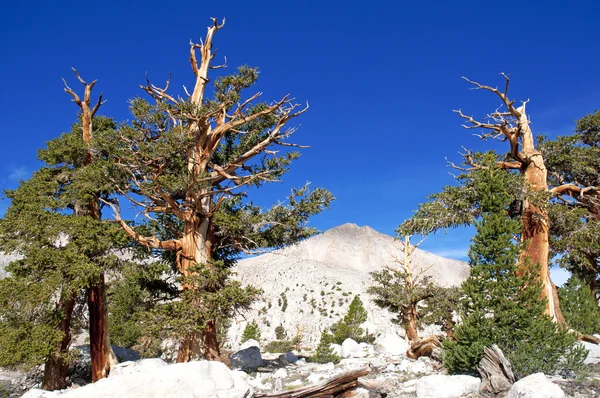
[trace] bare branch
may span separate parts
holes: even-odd
[[[180,251],[182,247],[181,242],[177,240],[160,241],[156,236],[150,237],[146,237],[141,235],[126,223],[121,217],[121,213],[119,205],[116,200],[110,201],[100,198],[101,201],[113,209],[115,221],[120,224],[123,229],[129,236],[140,244],[150,249],[163,249],[171,251]]]

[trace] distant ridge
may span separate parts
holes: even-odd
[[[403,242],[376,231],[370,227],[348,223],[333,228],[292,246],[259,256],[241,260],[236,269],[238,279],[244,284],[250,284],[264,290],[263,300],[255,305],[256,310],[246,316],[249,321],[256,319],[260,326],[263,338],[267,340],[275,340],[274,328],[281,324],[293,336],[299,326],[303,332],[305,342],[316,343],[321,331],[343,316],[355,294],[359,294],[368,312],[368,325],[370,332],[393,330],[401,332],[398,326],[391,324],[392,316],[374,305],[365,290],[371,283],[370,272],[396,265],[395,258],[403,260]],[[417,270],[425,269],[424,273],[443,286],[456,286],[468,277],[469,267],[465,262],[444,258],[417,248],[412,255],[413,264]],[[236,321],[230,331],[230,338],[235,346],[247,321],[240,317]],[[283,295],[288,303],[283,313]]]

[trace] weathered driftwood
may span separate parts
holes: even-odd
[[[595,344],[600,345],[600,338],[598,338],[592,335],[587,335],[581,334],[577,336],[577,338],[578,340],[586,342]]]
[[[508,390],[516,380],[510,363],[504,356],[502,352],[497,345],[491,345],[493,346],[484,348],[483,356],[479,364],[478,369],[482,379],[482,384],[481,391],[484,392],[494,394],[499,394]]]
[[[259,393],[255,394],[255,398],[267,398],[271,397],[290,398],[315,397],[333,397],[343,393],[348,390],[355,388],[358,384],[358,378],[366,375],[370,372],[368,368],[364,368],[358,370],[348,371],[340,374],[328,380],[321,383],[292,390],[274,393]]]
[[[412,343],[411,348],[407,352],[407,356],[412,359],[417,359],[422,356],[430,357],[435,349],[441,347],[441,342],[437,336],[431,336]]]

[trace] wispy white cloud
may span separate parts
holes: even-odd
[[[7,178],[10,182],[18,182],[19,180],[23,180],[29,177],[30,173],[25,166],[19,166],[17,167],[12,167],[9,172]]]
[[[428,251],[439,256],[459,260],[466,260],[468,257],[468,253],[469,247],[460,247],[458,248],[446,248],[432,249]]]

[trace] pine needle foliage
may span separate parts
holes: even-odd
[[[332,335],[326,330],[324,330],[321,335],[320,339],[319,344],[314,355],[310,357],[310,362],[321,363],[327,363],[331,362],[335,364],[339,362],[342,358],[335,353],[333,347],[331,347],[332,341]]]
[[[590,287],[575,275],[572,275],[569,279],[558,291],[562,310],[566,321],[570,328],[584,334],[595,334],[600,333],[600,311],[598,304],[589,288]]]
[[[256,321],[257,320],[253,320],[253,321],[248,323],[245,328],[242,334],[241,338],[241,342],[243,343],[251,339],[258,341],[260,341],[261,335],[259,326]]]
[[[355,295],[344,318],[332,325],[331,330],[333,334],[332,341],[339,345],[348,338],[352,339],[358,342],[366,342],[370,340],[370,336],[360,327],[367,319],[367,312],[359,295]]]
[[[456,373],[474,373],[481,358],[484,347],[497,344],[512,364],[517,377],[521,377],[537,372],[553,373],[564,370],[575,370],[583,361],[586,353],[575,344],[574,336],[558,328],[544,312],[545,304],[539,297],[539,285],[531,275],[519,275],[517,261],[522,246],[513,241],[520,231],[519,219],[510,219],[506,211],[513,198],[506,189],[510,179],[509,174],[495,166],[495,156],[484,156],[485,168],[475,172],[475,186],[480,195],[481,218],[476,221],[476,234],[469,249],[470,276],[462,285],[462,292],[465,296],[461,306],[462,323],[457,327],[453,339],[444,341],[444,362],[449,371]]]
[[[28,180],[21,182],[17,189],[4,191],[11,203],[0,223],[0,252],[17,253],[21,256],[7,266],[10,276],[0,282],[0,366],[19,365],[30,367],[50,358],[63,367],[68,367],[70,335],[76,325],[82,325],[86,321],[79,309],[86,289],[95,284],[102,273],[117,270],[126,263],[114,254],[116,250],[127,248],[130,244],[125,234],[113,224],[86,217],[86,206],[97,194],[107,199],[112,193],[98,163],[87,164],[84,159],[89,151],[83,141],[80,123],[75,123],[70,131],[50,141],[38,153],[38,159],[44,163]],[[94,119],[96,134],[103,135],[117,127],[111,119],[100,117]],[[98,162],[104,162],[103,154],[98,154]]]

